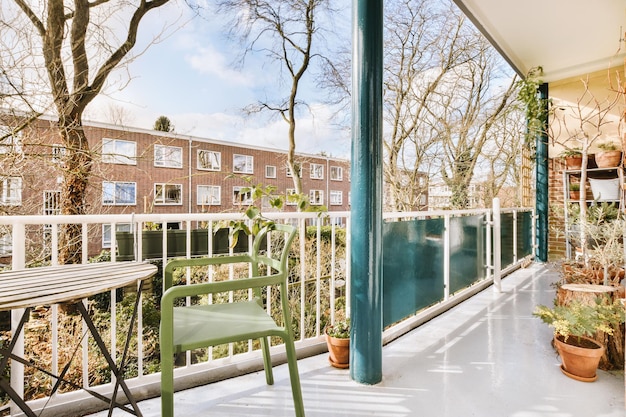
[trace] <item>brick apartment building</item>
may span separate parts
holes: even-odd
[[[286,165],[286,151],[256,146],[244,145],[172,133],[94,123],[85,123],[84,129],[94,156],[94,162],[85,205],[87,214],[237,212],[250,201],[250,194],[242,190],[250,185],[240,176],[250,176],[254,184],[271,185],[276,187],[276,193],[287,194],[294,192],[293,181]],[[63,176],[63,162],[64,149],[54,124],[47,120],[41,119],[14,136],[7,136],[0,144],[0,164],[3,168],[0,185],[0,210],[5,214],[36,214],[53,215],[59,213],[60,188]],[[297,158],[301,168],[302,188],[312,206],[325,206],[330,211],[349,211],[350,164],[348,160],[316,155],[299,154]],[[101,247],[111,246],[106,236],[110,232],[103,226]],[[287,203],[283,211],[296,211],[296,203]],[[0,138],[10,131],[9,127],[0,125]]]

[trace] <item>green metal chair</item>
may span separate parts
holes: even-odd
[[[164,292],[161,302],[161,324],[160,333],[162,417],[174,417],[173,395],[174,391],[174,356],[179,353],[198,348],[260,338],[267,385],[273,385],[273,375],[268,336],[277,336],[284,339],[296,416],[305,417],[289,311],[287,286],[289,249],[297,231],[293,226],[275,224],[262,230],[256,237],[250,254],[204,258],[173,260],[166,265],[164,279]],[[252,277],[218,282],[173,286],[173,271],[178,268],[198,266],[231,264],[246,263],[251,265]],[[252,289],[253,299],[223,304],[180,306],[180,298],[248,289]],[[279,288],[283,326],[276,322],[263,307],[260,289],[273,285]],[[281,251],[271,257],[260,253],[262,241],[269,232],[271,238],[283,237]],[[261,275],[259,265],[266,265],[270,268],[266,275]]]

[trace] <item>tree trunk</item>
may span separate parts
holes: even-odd
[[[63,122],[59,122],[59,126],[64,143],[67,149],[66,156],[64,161],[65,165],[64,179],[61,192],[61,215],[78,215],[85,214],[85,201],[92,164],[92,157],[87,139],[78,116],[71,125],[62,126]],[[60,264],[81,263],[82,257],[81,224],[67,224],[60,227],[59,246],[59,260]]]

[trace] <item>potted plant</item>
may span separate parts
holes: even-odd
[[[571,200],[579,200],[580,196],[580,183],[574,182],[573,182],[569,184],[569,195]]]
[[[601,143],[597,146],[602,150],[596,154],[595,158],[598,168],[603,168],[618,167],[621,161],[622,155],[621,151],[615,143],[610,141]]]
[[[573,170],[577,170],[581,169],[582,165],[582,150],[579,148],[570,148],[572,149],[567,149],[563,151],[560,155],[565,161],[567,168]]]
[[[557,305],[556,300],[553,309],[543,305],[536,306],[533,314],[554,329],[554,344],[562,361],[561,369],[564,374],[574,379],[586,382],[591,382],[597,379],[596,370],[606,347],[590,337],[600,331],[612,335],[615,327],[624,321],[624,307],[619,299],[612,301],[607,297],[598,297],[594,303],[585,303],[578,300],[573,300],[566,305]]]
[[[329,361],[332,366],[337,368],[344,369],[349,367],[350,345],[350,318],[344,318],[336,321],[333,325],[326,327],[325,334],[329,355]]]

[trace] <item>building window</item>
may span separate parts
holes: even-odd
[[[342,191],[332,191],[331,189],[330,194],[330,205],[342,205]]]
[[[213,185],[197,185],[197,205],[221,205],[221,187]]]
[[[310,190],[309,197],[310,195],[310,204],[313,205],[323,205],[324,203],[324,194],[323,190]]]
[[[268,165],[266,165],[265,168],[265,177],[268,178],[276,178],[276,166]]]
[[[156,183],[154,186],[154,191],[155,199],[154,201],[156,205],[182,205],[182,184],[168,184]]]
[[[253,200],[252,199],[252,193],[249,187],[235,186],[233,189],[233,205],[243,205],[252,204]]]
[[[330,169],[330,179],[336,181],[341,181],[343,178],[343,168],[341,167],[335,166],[331,166]]]
[[[7,126],[0,125],[0,154],[22,153],[22,132],[14,133],[12,129]]]
[[[286,199],[285,203],[286,205],[295,206],[297,203],[296,199],[292,196],[296,196],[296,190],[292,188],[287,188],[285,193],[286,195]]]
[[[233,157],[233,173],[238,173],[253,174],[253,157],[248,155],[244,155],[234,154]]]
[[[105,163],[117,164],[136,165],[136,142],[116,139],[108,139],[104,138],[102,146],[102,162]]]
[[[102,203],[104,205],[136,205],[136,182],[112,182],[104,181],[102,188],[103,192]]]
[[[6,232],[1,235],[0,236],[0,255],[8,255],[12,254],[12,236],[8,230]]]
[[[217,171],[221,171],[221,153],[213,151],[205,150],[198,150],[197,155],[197,168],[201,170]]]
[[[56,164],[62,164],[65,156],[66,156],[67,152],[67,150],[64,146],[60,145],[53,145],[52,148],[52,162]]]
[[[178,147],[161,145],[154,145],[154,166],[161,167],[178,168],[182,168],[182,148]]]
[[[60,191],[56,191],[44,191],[43,202],[43,215],[60,215]]]
[[[323,179],[324,177],[324,166],[323,164],[319,164],[311,163],[310,166],[310,178],[313,179]]]
[[[112,240],[111,231],[111,224],[102,224],[102,248],[111,248],[111,238]],[[116,233],[123,232],[130,232],[132,231],[130,223],[121,223],[116,225]]]
[[[302,172],[301,165],[298,163],[295,164],[295,168],[299,173],[299,177],[302,178]],[[289,166],[287,164],[286,169],[286,175],[287,177],[291,177],[293,176],[291,170]]]
[[[21,205],[22,199],[22,178],[18,177],[10,177],[0,180],[0,205]]]

